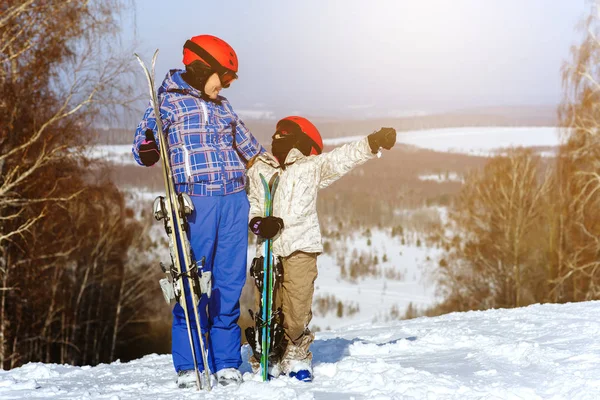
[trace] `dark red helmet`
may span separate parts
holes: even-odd
[[[227,87],[233,80],[237,78],[238,66],[238,61],[236,53],[230,45],[221,39],[211,35],[199,35],[192,38],[184,43],[183,56],[183,63],[187,66],[193,62],[198,60],[206,64],[218,73],[224,86]]]
[[[303,117],[297,116],[289,116],[278,121],[276,128],[278,131],[286,128],[285,125],[292,123],[299,128],[300,132],[307,136],[311,143],[312,147],[310,154],[315,155],[321,154],[323,149],[323,143],[322,138],[317,128],[307,119]]]

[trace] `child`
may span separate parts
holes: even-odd
[[[248,196],[250,204],[249,227],[262,241],[273,238],[273,254],[282,261],[282,274],[275,289],[273,310],[282,309],[284,336],[280,363],[269,370],[272,376],[281,372],[303,381],[312,381],[312,355],[308,349],[314,338],[308,327],[312,317],[311,308],[315,281],[317,277],[317,256],[323,251],[316,204],[318,190],[326,187],[355,167],[375,157],[381,147],[389,149],[396,143],[396,131],[392,128],[384,128],[361,140],[344,145],[322,155],[323,142],[317,128],[304,117],[291,116],[278,121],[272,140],[272,154],[264,153],[254,159],[247,173]],[[279,183],[273,198],[273,216],[264,217],[264,189],[260,177],[261,173],[268,182],[275,174],[279,174]],[[256,373],[261,366],[253,355],[250,361]],[[259,242],[260,255],[263,247]]]

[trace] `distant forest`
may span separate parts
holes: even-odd
[[[469,126],[557,126],[556,107],[542,107],[524,106],[522,107],[504,107],[486,108],[457,111],[452,113],[436,114],[421,116],[394,118],[360,119],[312,118],[324,138],[331,138],[360,135],[366,135],[381,127],[390,126],[400,131]],[[136,125],[128,127],[105,129],[97,130],[96,144],[128,144],[132,142]],[[269,145],[276,121],[272,120],[260,120],[244,119],[245,123],[258,140],[265,146]]]

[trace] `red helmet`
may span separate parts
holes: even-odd
[[[276,129],[279,130],[281,125],[285,125],[288,121],[294,123],[300,130],[304,134],[308,137],[312,145],[312,148],[310,154],[315,155],[321,154],[323,147],[323,143],[322,138],[318,130],[308,119],[298,116],[288,116],[278,121]]]
[[[238,61],[236,53],[230,45],[221,39],[211,35],[199,35],[192,38],[184,43],[183,54],[183,62],[186,66],[198,60],[206,64],[219,74],[223,83],[227,85],[233,80],[237,78],[238,66]]]

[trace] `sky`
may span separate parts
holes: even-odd
[[[156,77],[163,77],[170,68],[182,68],[182,45],[190,37],[201,34],[211,34],[226,40],[235,50],[240,61],[239,79],[221,94],[228,98],[236,110],[265,111],[280,117],[291,114],[314,115],[394,116],[488,106],[557,105],[562,95],[560,68],[569,58],[570,47],[579,41],[583,34],[575,28],[589,8],[589,0],[372,0],[327,0],[280,1],[274,0],[235,1],[189,1],[133,0],[134,7],[123,19],[123,40],[149,60],[155,48],[160,48]]]

